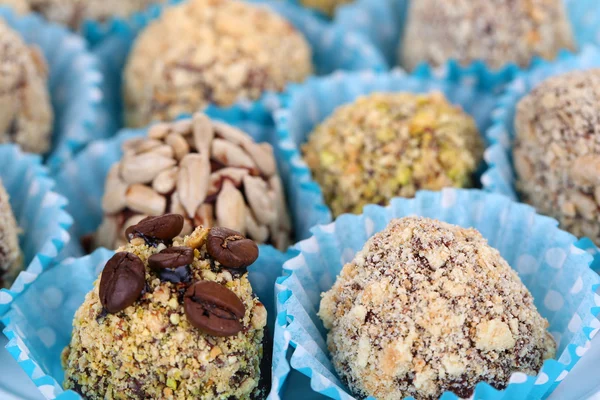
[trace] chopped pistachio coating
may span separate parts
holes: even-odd
[[[182,300],[186,285],[161,279],[148,265],[148,258],[166,248],[163,244],[153,247],[146,244],[142,238],[136,238],[118,250],[132,253],[139,257],[145,266],[146,289],[134,304],[115,314],[105,312],[99,298],[99,278],[74,316],[72,341],[63,352],[62,359],[65,372],[65,388],[74,389],[89,400],[112,399],[250,399],[259,394],[260,362],[263,352],[262,344],[267,315],[266,309],[253,292],[247,273],[239,274],[230,272],[209,256],[206,247],[208,229],[199,227],[190,236],[174,238],[173,247],[186,246],[194,249],[194,259],[189,268],[191,282],[210,281],[224,286],[235,294],[245,306],[245,315],[240,321],[244,329],[234,336],[218,337],[204,333],[190,324]]]
[[[360,213],[365,204],[385,204],[394,196],[413,197],[419,189],[439,190],[445,187],[469,187],[472,183],[472,176],[482,157],[483,145],[474,120],[459,108],[449,103],[441,93],[422,94],[402,93],[377,93],[358,98],[354,103],[339,107],[329,118],[316,128],[303,148],[306,161],[323,191],[326,201],[336,216],[346,212]]]

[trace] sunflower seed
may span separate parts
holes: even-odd
[[[210,148],[211,143],[214,137],[214,132],[211,120],[204,114],[200,113],[196,113],[193,117],[193,136],[196,150],[199,152],[207,152]]]
[[[250,176],[245,176],[243,180],[245,194],[249,204],[258,222],[264,225],[269,225],[277,218],[277,211],[274,202],[275,197],[273,192],[269,190],[268,186],[262,179]]]
[[[285,196],[279,175],[273,175],[269,180],[269,184],[273,191],[275,199],[275,204],[277,211],[277,217],[275,223],[277,223],[279,228],[286,231],[286,232],[290,232],[292,226],[290,216],[288,212],[285,199]]]
[[[223,181],[226,179],[232,181],[236,187],[240,187],[242,183],[243,177],[249,174],[247,169],[228,167],[222,169],[215,172],[210,175],[210,180],[208,192],[208,195],[212,195],[217,193],[221,189]]]
[[[165,143],[170,146],[173,150],[175,158],[179,161],[187,154],[190,152],[190,148],[186,140],[178,133],[170,133],[165,139]]]
[[[214,226],[214,206],[210,204],[202,204],[197,210],[196,214],[194,218],[194,226],[202,226],[206,228],[210,228]]]
[[[217,135],[229,142],[239,145],[246,143],[253,143],[253,138],[241,130],[228,124],[216,121],[212,121],[213,127]]]
[[[169,133],[171,129],[171,124],[165,123],[157,123],[149,128],[148,133],[148,138],[160,140],[165,138]]]
[[[187,118],[187,119],[180,120],[175,122],[171,124],[171,130],[176,133],[183,135],[186,135],[192,132],[193,122],[191,118]]]
[[[212,142],[211,154],[214,159],[227,166],[234,167],[239,167],[252,169],[256,168],[256,165],[248,154],[240,147],[228,141],[221,139],[214,139]]]
[[[263,225],[259,225],[253,215],[251,210],[246,206],[246,224],[247,232],[248,236],[257,242],[262,243],[266,242],[269,236],[269,229]]]
[[[186,211],[188,217],[193,218],[199,205],[203,203],[206,197],[210,173],[210,164],[207,153],[196,154],[195,153],[187,155],[182,159],[177,179],[177,189],[181,203]]]
[[[104,247],[111,250],[113,249],[119,233],[119,229],[116,216],[105,216],[94,238],[94,247]]]
[[[242,146],[251,157],[255,163],[262,174],[268,178],[272,176],[276,173],[276,165],[273,153],[273,149],[271,145],[266,143],[257,144],[253,142],[242,143]]]
[[[246,230],[245,221],[246,217],[245,216],[246,207],[242,193],[229,181],[225,181],[222,189],[217,198],[216,205],[216,209],[217,225],[237,231],[244,235]]]
[[[150,153],[146,153],[135,156],[125,157],[121,163],[121,175],[125,181],[130,184],[143,183],[151,182],[160,172],[173,166],[177,163],[174,159],[158,155],[152,152]]]
[[[152,183],[152,188],[157,192],[161,194],[166,194],[172,191],[175,187],[177,178],[178,169],[177,167],[173,167],[159,173],[154,179]]]
[[[120,211],[126,207],[126,200],[125,195],[128,185],[120,179],[119,171],[120,167],[119,163],[115,163],[110,169],[105,182],[105,191],[102,200],[102,207],[104,212],[108,214],[113,214]]]
[[[127,189],[126,196],[127,206],[132,210],[152,216],[158,216],[164,214],[166,207],[166,198],[145,185],[139,184],[134,184]]]

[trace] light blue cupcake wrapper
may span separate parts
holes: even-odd
[[[397,59],[398,49],[405,26],[408,8],[411,0],[357,0],[337,8],[334,23],[360,33],[371,40],[381,51],[384,55],[388,65],[397,65]],[[600,44],[600,9],[596,0],[563,0],[566,4],[568,15],[572,25],[576,42],[581,48],[587,44]],[[460,70],[477,70],[484,80],[495,83],[492,87],[499,88],[511,81],[521,68],[514,64],[510,64],[498,69],[488,69],[482,61],[466,67],[461,67],[455,60],[442,67]],[[534,59],[530,68],[541,62],[541,58]],[[429,68],[426,64],[422,64],[418,69]]]
[[[382,56],[369,40],[358,33],[350,31],[344,27],[331,24],[317,17],[311,12],[289,3],[266,0],[255,0],[251,3],[264,4],[271,8],[289,21],[305,36],[313,51],[313,61],[317,75],[324,75],[340,69],[345,70],[358,70],[369,69],[381,71],[387,69],[387,65]],[[135,21],[128,23],[115,23],[110,32],[93,51],[103,63],[102,68],[105,78],[103,89],[107,98],[106,104],[110,109],[110,113],[114,118],[113,122],[117,125],[112,128],[115,132],[123,123],[123,108],[121,82],[122,75],[130,49],[138,33],[153,20],[158,18],[165,6],[153,6],[148,11],[136,15]],[[262,108],[267,111],[274,111],[279,106],[279,93],[269,93],[256,101],[241,101],[239,105],[246,108]]]
[[[477,190],[446,189],[441,192],[420,191],[415,199],[394,199],[388,207],[366,206],[362,215],[343,215],[333,223],[316,227],[312,230],[313,236],[294,247],[301,253],[284,264],[284,276],[278,279],[276,287],[278,312],[275,336],[274,385],[283,386],[290,368],[309,376],[312,390],[332,399],[349,399],[353,398],[338,378],[330,360],[326,344],[326,333],[316,313],[319,307],[320,293],[329,289],[333,284],[344,263],[349,262],[373,234],[384,229],[391,219],[411,215],[430,217],[466,227],[475,227],[489,241],[516,270],[534,297],[537,308],[550,324],[549,330],[558,342],[557,360],[547,360],[536,377],[517,372],[513,374],[507,389],[499,391],[484,383],[477,384],[474,398],[483,400],[508,399],[539,399],[549,395],[590,347],[590,341],[598,331],[600,324],[596,317],[600,312],[600,297],[596,292],[600,287],[600,277],[589,268],[592,257],[578,247],[574,236],[558,229],[556,220],[535,214],[534,208],[513,202],[506,197]],[[458,399],[453,393],[445,393],[442,399]]]
[[[307,233],[312,226],[332,222],[331,212],[324,201],[320,187],[313,179],[310,170],[302,158],[300,147],[307,139],[310,132],[339,106],[353,101],[359,96],[375,92],[396,92],[403,91],[421,93],[440,91],[454,104],[461,106],[467,113],[473,116],[482,135],[491,123],[491,114],[496,103],[496,96],[488,90],[488,82],[480,79],[476,72],[450,70],[444,71],[421,70],[409,76],[397,69],[387,73],[375,73],[370,71],[354,72],[340,72],[328,77],[311,78],[303,84],[290,86],[287,94],[283,99],[284,107],[275,113],[279,152],[282,156],[283,164],[280,169],[284,181],[288,182],[290,189],[288,193],[290,207],[293,213],[305,216],[296,226],[296,237],[302,239],[308,237]]]
[[[34,44],[40,48],[45,57],[49,67],[49,87],[55,119],[53,129],[52,146],[46,162],[52,170],[56,170],[93,139],[102,137],[106,134],[102,98],[100,87],[103,79],[99,69],[99,63],[95,56],[88,51],[84,40],[60,26],[44,21],[38,15],[17,16],[8,9],[0,6],[0,17],[21,35],[27,43]]]
[[[20,247],[23,253],[24,271],[20,273],[10,289],[1,289],[0,294],[0,316],[4,315],[8,309],[11,301],[19,296],[37,277],[40,273],[49,268],[65,244],[70,238],[67,232],[73,221],[71,217],[65,212],[66,199],[55,192],[55,183],[48,175],[46,168],[42,166],[40,156],[24,153],[15,145],[0,145],[0,178],[10,197],[11,206],[19,227],[22,231],[20,237]]]

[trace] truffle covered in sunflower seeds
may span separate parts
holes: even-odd
[[[577,71],[550,78],[540,84],[518,103],[515,121],[514,160],[518,178],[517,185],[523,200],[533,205],[541,213],[557,218],[563,228],[578,236],[587,236],[600,245],[600,69]]]
[[[113,249],[127,241],[126,228],[149,216],[159,216],[166,213],[175,213],[183,215],[185,219],[182,235],[191,233],[194,227],[201,225],[207,227],[218,226],[225,227],[238,231],[259,243],[271,244],[284,251],[290,242],[291,226],[283,190],[271,145],[264,143],[257,143],[246,133],[232,126],[210,119],[205,114],[197,113],[193,118],[155,125],[149,129],[147,137],[133,139],[124,143],[122,159],[111,168],[106,179],[103,201],[104,219],[95,237],[95,246],[102,246]]]
[[[267,315],[266,309],[253,292],[245,269],[258,258],[258,246],[237,232],[222,228],[197,228],[189,237],[173,237],[183,226],[182,216],[170,214],[145,220],[130,229],[132,241],[119,249],[106,265],[101,275],[75,315],[71,342],[63,352],[63,364],[65,371],[64,387],[75,390],[88,399],[124,398],[129,399],[251,399],[263,397],[258,386],[261,373],[259,365],[263,354],[262,344]]]
[[[48,75],[47,66],[43,55],[37,47],[27,45],[19,35],[0,18],[0,143],[14,142],[20,145],[26,152],[43,153],[49,149],[53,119],[53,115],[48,88]]]
[[[327,340],[336,370],[355,395],[361,397],[372,396],[378,399],[400,399],[411,396],[417,399],[436,399],[445,391],[453,392],[462,398],[469,398],[478,382],[486,382],[496,388],[505,388],[513,371],[536,375],[545,360],[555,356],[555,342],[547,331],[548,323],[537,311],[530,293],[498,251],[489,246],[479,232],[426,218],[408,217],[394,220],[381,232],[373,236],[351,262],[345,265],[332,288],[323,294],[319,314],[329,332]]]
[[[0,179],[0,273],[0,287],[6,288],[10,286],[22,268],[23,264],[22,255],[19,245],[18,235],[19,229],[15,218],[11,208],[9,196]]]
[[[191,113],[201,109],[211,103],[221,106],[228,106],[241,99],[257,99],[266,91],[282,91],[289,82],[303,81],[312,71],[310,47],[302,35],[286,20],[264,6],[233,0],[191,0],[170,8],[139,35],[129,56],[124,76],[127,123],[131,126],[145,126],[150,122],[172,120],[184,113]]]
[[[400,48],[400,64],[411,71],[422,61],[437,67],[452,59],[462,64],[469,64],[477,60],[483,60],[490,68],[497,69],[511,62],[525,68],[536,55],[549,60],[553,60],[561,49],[574,49],[574,42],[571,26],[562,0],[492,0],[484,1],[462,0],[443,1],[433,0],[419,0],[411,3],[403,42]]]
[[[38,12],[51,21],[63,24],[75,29],[79,28],[82,23],[86,20],[105,21],[113,17],[127,17],[136,12],[142,11],[152,4],[159,3],[166,3],[167,0],[0,0],[0,5],[7,5],[13,7],[21,12],[30,11]]]
[[[438,190],[445,187],[467,187],[471,185],[472,176],[482,157],[483,147],[474,119],[448,102],[442,94],[377,93],[358,98],[355,102],[340,107],[311,133],[307,144],[303,147],[305,159],[317,182],[321,185],[326,201],[336,216],[346,212],[359,213],[364,205],[371,203],[384,204],[396,196],[413,197],[418,189]]]

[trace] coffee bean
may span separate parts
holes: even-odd
[[[135,254],[126,252],[118,252],[107,263],[102,273],[100,282],[99,295],[101,303],[109,313],[116,313],[130,306],[140,297],[145,286],[145,268],[143,262]]]
[[[245,313],[245,306],[235,293],[223,286],[215,282],[209,281],[198,281],[189,287],[186,292],[184,298],[184,307],[187,318],[193,326],[210,335],[222,337],[235,335],[243,329],[240,319],[244,317]]]
[[[158,217],[147,217],[135,225],[128,227],[126,231],[126,234],[129,240],[139,236],[144,239],[148,245],[156,246],[159,242],[169,242],[181,232],[184,222],[183,216],[176,214],[166,214]]]
[[[150,267],[157,270],[164,269],[175,269],[175,268],[191,264],[194,258],[194,253],[192,249],[188,247],[171,247],[166,249],[165,249],[160,252],[149,257],[148,262]]]
[[[258,257],[258,248],[255,242],[242,236],[240,233],[223,227],[215,227],[210,230],[207,240],[207,251],[213,258],[225,267],[235,269],[249,267]]]

